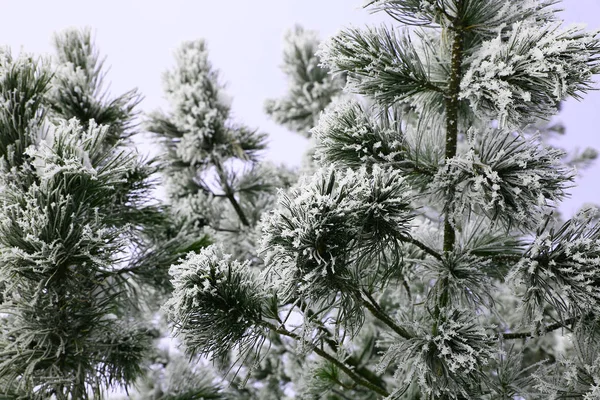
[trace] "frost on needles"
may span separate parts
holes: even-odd
[[[147,203],[153,168],[125,146],[132,129],[133,108],[139,100],[135,90],[114,98],[101,91],[102,74],[101,65],[89,32],[69,30],[57,35],[55,42],[59,56],[52,64],[28,55],[12,56],[7,48],[0,51],[0,250],[0,397],[11,399],[80,399],[99,398],[110,387],[127,385],[137,378],[151,346],[151,337],[146,325],[137,318],[138,299],[130,296],[145,281],[131,268],[145,248],[144,232],[160,219],[159,209]]]
[[[596,398],[598,373],[599,300],[596,287],[600,278],[597,252],[600,241],[596,212],[588,209],[561,223],[554,211],[572,184],[574,172],[562,163],[565,154],[542,143],[528,125],[553,115],[562,99],[583,96],[599,71],[600,45],[596,34],[574,27],[562,28],[555,1],[477,0],[374,0],[365,8],[390,15],[392,23],[378,28],[347,28],[323,44],[319,54],[324,68],[347,79],[346,91],[357,97],[326,112],[312,131],[317,139],[316,161],[323,168],[280,196],[279,207],[263,219],[262,255],[265,266],[252,294],[244,291],[247,279],[240,280],[239,292],[226,291],[242,263],[219,268],[220,259],[213,260],[214,271],[227,271],[227,278],[210,280],[210,291],[205,281],[176,288],[170,310],[178,335],[196,352],[220,354],[234,345],[246,348],[245,338],[263,334],[260,344],[281,343],[306,355],[306,362],[313,366],[292,384],[293,392],[304,398],[474,399],[527,398]],[[210,292],[241,296],[236,301],[224,296],[210,300],[217,313],[244,315],[212,333],[221,337],[207,337],[205,330],[213,316],[201,316]],[[193,256],[171,270],[174,282],[181,282],[198,260]],[[274,300],[262,303],[251,301],[260,292]]]

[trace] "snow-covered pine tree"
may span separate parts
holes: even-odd
[[[286,127],[291,130],[307,137],[311,136],[310,130],[316,125],[323,110],[340,94],[345,82],[343,76],[330,74],[328,68],[321,64],[317,53],[319,41],[317,32],[305,29],[298,25],[286,33],[284,40],[283,63],[281,68],[288,80],[288,93],[281,99],[270,99],[265,102],[266,113],[272,117],[274,121]]]
[[[552,213],[572,182],[574,172],[561,163],[563,152],[544,146],[536,135],[528,134],[530,123],[553,116],[560,101],[570,96],[577,98],[592,87],[592,76],[600,71],[600,44],[595,33],[587,33],[576,27],[562,28],[553,0],[377,0],[369,2],[370,10],[386,12],[401,26],[343,30],[322,48],[321,56],[329,70],[348,77],[348,89],[374,102],[374,107],[351,101],[328,113],[314,131],[319,143],[316,156],[324,169],[301,181],[263,222],[263,260],[266,267],[259,277],[242,261],[229,257],[214,245],[170,268],[174,292],[168,308],[178,334],[191,354],[207,354],[217,357],[237,348],[242,354],[267,346],[274,334],[314,360],[297,395],[307,398],[502,399],[597,398],[600,375],[600,295],[599,280],[600,226],[593,210],[582,211],[563,224],[554,223]],[[556,357],[534,365],[527,357],[542,337],[561,338],[566,351]],[[374,326],[380,331],[369,355],[363,358],[354,353],[369,337],[363,330]]]
[[[233,122],[230,116],[231,102],[219,80],[218,71],[209,63],[206,45],[203,40],[184,42],[176,53],[176,68],[165,73],[164,80],[165,93],[170,106],[169,112],[156,111],[149,116],[147,130],[157,134],[165,151],[163,173],[169,200],[174,213],[188,225],[186,229],[196,232],[205,227],[214,241],[226,243],[231,253],[239,257],[256,258],[255,227],[265,209],[269,209],[275,200],[274,194],[278,188],[290,186],[294,179],[294,175],[260,160],[260,152],[266,148],[266,135],[243,125]]]
[[[164,152],[161,171],[164,178],[172,220],[177,222],[178,241],[182,237],[205,237],[221,246],[236,258],[250,260],[247,269],[261,268],[262,262],[258,256],[258,240],[260,233],[256,225],[264,213],[276,205],[276,190],[289,188],[297,180],[293,172],[260,160],[260,153],[266,146],[265,135],[233,121],[231,117],[231,101],[226,94],[218,72],[209,61],[206,43],[202,40],[184,42],[175,53],[176,66],[164,74],[164,88],[170,108],[167,112],[157,111],[148,116],[147,129],[157,135]],[[224,392],[208,385],[204,375],[211,374],[207,365],[185,365],[185,360],[175,354],[172,360],[164,362],[165,370],[172,369],[187,370],[195,379],[173,381],[173,374],[165,374],[165,379],[153,381],[154,389],[160,388],[163,398],[185,393],[197,395],[211,389],[220,396],[227,396]],[[253,387],[236,389],[239,380],[233,374],[225,374],[229,392],[240,398],[255,398]],[[279,387],[279,381],[270,364],[266,362],[254,374],[274,378],[277,383],[269,382],[268,387]],[[223,360],[223,370],[231,366]]]
[[[159,210],[147,203],[153,169],[125,145],[125,139],[133,133],[134,108],[140,97],[133,91],[112,99],[102,91],[102,63],[92,43],[89,31],[70,31],[56,35],[55,42],[58,55],[56,68],[27,54],[14,58],[6,48],[0,52],[0,203],[0,285],[2,292],[0,327],[0,397],[10,399],[78,399],[99,398],[107,388],[127,384],[137,377],[150,344],[149,332],[135,320],[138,297],[131,295],[143,281],[135,279],[130,268],[142,243],[141,237],[148,226],[161,220]]]
[[[287,93],[280,99],[267,99],[265,103],[265,111],[274,121],[295,132],[309,139],[309,146],[303,157],[300,174],[310,174],[314,172],[314,139],[311,133],[311,129],[316,126],[319,119],[324,110],[331,104],[343,98],[342,90],[345,84],[344,76],[330,74],[328,68],[321,63],[317,53],[320,42],[316,31],[306,30],[298,25],[286,32],[284,37],[283,62],[281,68],[287,79],[288,87]]]

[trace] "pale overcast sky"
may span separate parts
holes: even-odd
[[[92,27],[100,53],[108,57],[106,63],[111,69],[107,77],[112,93],[121,93],[136,86],[146,98],[141,105],[143,112],[165,105],[162,95],[161,74],[173,64],[173,52],[182,41],[203,38],[207,40],[213,65],[220,69],[222,79],[228,83],[228,93],[232,96],[234,116],[238,121],[269,133],[271,146],[268,157],[277,162],[299,165],[305,146],[305,140],[269,121],[263,111],[264,99],[282,96],[286,91],[285,78],[279,68],[282,57],[282,39],[285,31],[297,23],[320,32],[321,39],[330,36],[344,26],[391,21],[382,15],[370,15],[360,7],[364,0],[176,0],[167,1],[147,0],[108,0],[95,2],[83,0],[0,0],[3,18],[0,28],[0,44],[11,46],[15,54],[20,49],[39,54],[52,53],[51,38],[53,33],[69,27]],[[582,102],[570,101],[566,103],[560,118],[567,126],[567,136],[559,144],[569,148],[592,146],[600,151],[600,92],[592,92]],[[600,160],[593,168],[583,172],[584,176],[577,182],[579,187],[571,189],[572,197],[560,208],[569,215],[585,202],[600,203]],[[562,17],[567,23],[582,22],[590,29],[600,30],[600,0],[564,0],[561,7],[565,10]]]

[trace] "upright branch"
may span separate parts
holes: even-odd
[[[446,162],[456,156],[457,150],[458,134],[460,85],[462,74],[461,67],[463,56],[463,35],[464,33],[461,21],[461,15],[463,2],[460,0],[456,0],[456,15],[452,19],[450,27],[448,28],[452,35],[450,74],[448,78],[448,85],[447,90],[444,96],[445,106],[445,123],[446,127],[445,154]],[[452,252],[456,239],[456,234],[454,224],[451,217],[452,209],[448,204],[444,221],[443,250],[446,253]],[[448,285],[448,278],[443,278],[441,285],[441,292],[435,310],[436,321],[439,318],[441,310],[448,305],[449,298]],[[433,327],[433,332],[437,333],[438,325],[437,321]]]
[[[245,226],[251,226],[242,208],[237,200],[235,196],[235,192],[228,181],[227,174],[219,160],[213,157],[213,162],[221,183],[225,196],[229,201],[239,218],[241,223]]]
[[[381,395],[386,397],[390,395],[387,391],[370,380],[359,375],[352,369],[336,358],[325,351],[317,347],[313,347],[313,351],[318,355],[324,359],[335,365],[356,383]],[[277,333],[294,339],[300,341],[303,339],[296,334],[282,327],[278,327],[268,322],[263,322],[263,325],[272,331]]]
[[[453,158],[456,154],[457,150],[458,130],[460,85],[462,74],[461,67],[463,56],[463,28],[461,25],[461,17],[462,1],[456,0],[456,16],[452,19],[452,24],[449,28],[452,34],[451,61],[447,92],[445,94],[445,119],[446,129],[445,156],[446,160]],[[444,224],[444,237],[443,248],[444,252],[449,252],[453,249],[456,238],[456,234],[450,216],[450,210],[448,210]]]

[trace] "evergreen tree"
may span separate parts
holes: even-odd
[[[283,125],[293,131],[308,137],[311,135],[310,131],[317,123],[321,113],[340,93],[344,85],[344,76],[329,74],[329,69],[320,63],[317,53],[319,42],[317,32],[303,29],[300,25],[285,34],[284,43],[283,62],[282,69],[288,80],[288,93],[282,99],[270,99],[265,102],[266,113],[271,116],[275,122]]]
[[[342,89],[345,83],[345,77],[340,75],[331,75],[328,68],[322,64],[317,54],[319,43],[317,32],[305,29],[298,25],[286,33],[284,40],[284,45],[282,70],[287,77],[288,85],[288,92],[281,99],[268,99],[265,103],[265,111],[273,120],[294,132],[309,138],[309,147],[303,158],[300,174],[311,174],[315,171],[314,158],[315,143],[310,130],[316,126],[323,111],[331,104],[343,99]]]
[[[564,152],[546,146],[530,131],[532,123],[552,116],[563,99],[582,96],[592,86],[592,76],[600,71],[598,38],[575,27],[561,28],[553,0],[378,0],[368,3],[372,10],[385,12],[402,26],[343,30],[322,47],[320,56],[332,73],[347,76],[347,88],[373,102],[371,106],[352,100],[328,112],[313,131],[318,141],[317,158],[322,169],[280,197],[279,206],[262,221],[262,270],[259,275],[249,266],[256,261],[227,256],[227,249],[211,246],[171,267],[173,295],[169,303],[170,316],[189,353],[221,358],[235,350],[244,357],[279,341],[307,356],[310,364],[293,390],[302,398],[497,399],[594,398],[598,396],[599,326],[598,258],[600,233],[596,212],[586,209],[562,224],[553,220],[553,211],[571,184],[575,172],[563,164]],[[546,338],[574,344],[538,364],[533,359]]]
[[[0,391],[4,399],[78,399],[99,398],[107,388],[131,383],[140,373],[150,342],[148,330],[135,319],[138,300],[132,294],[142,283],[134,277],[129,267],[135,260],[136,250],[141,249],[144,230],[160,219],[159,210],[147,203],[153,168],[125,146],[126,140],[133,132],[134,108],[140,98],[134,90],[112,100],[102,90],[102,64],[87,31],[67,31],[55,37],[58,58],[54,74],[49,64],[24,54],[14,59],[7,49],[0,53],[0,169],[0,285],[2,292],[0,327]]]
[[[256,226],[263,213],[273,208],[276,202],[276,190],[288,188],[296,179],[293,172],[260,160],[260,153],[266,146],[266,135],[232,121],[230,100],[226,95],[217,70],[210,64],[206,43],[202,40],[184,42],[175,54],[176,67],[164,74],[164,88],[170,107],[169,112],[157,111],[149,115],[146,129],[156,134],[164,151],[161,169],[167,191],[170,213],[178,228],[176,242],[186,237],[205,238],[220,245],[236,258],[250,260],[247,269],[260,268],[263,264],[257,254],[259,231]],[[166,352],[158,378],[150,384],[152,391],[160,390],[161,395],[155,398],[166,399],[186,393],[191,398],[208,397],[207,391],[212,391],[216,399],[226,395],[225,391],[207,384],[206,374],[212,375],[209,367],[186,364],[184,359],[177,355],[171,356]],[[239,398],[254,397],[252,386],[236,389],[239,383],[234,372],[221,377],[229,382],[227,391]],[[174,381],[168,369],[185,370],[190,379]],[[274,375],[264,369],[255,373],[265,376]],[[227,360],[223,360],[223,369],[232,368]]]
[[[170,203],[174,213],[189,224],[187,229],[196,232],[206,226],[213,240],[231,245],[231,252],[237,256],[251,258],[255,257],[256,248],[253,231],[263,211],[274,201],[274,194],[277,188],[289,186],[294,179],[292,174],[260,161],[260,152],[266,148],[266,135],[243,125],[233,122],[230,117],[230,100],[226,94],[217,72],[209,63],[205,41],[200,40],[184,43],[176,53],[176,68],[164,75],[165,93],[172,109],[167,113],[159,111],[150,114],[146,129],[157,134],[166,152],[162,169]]]

